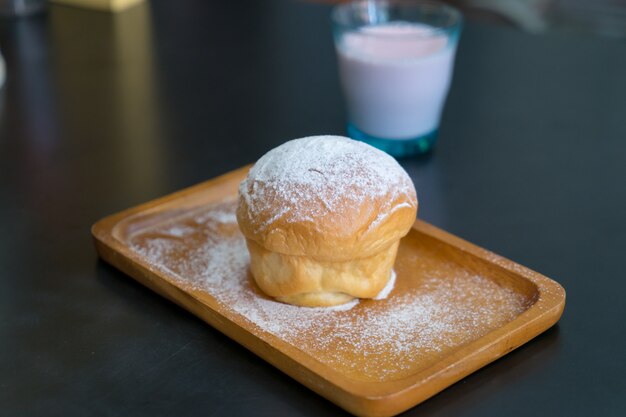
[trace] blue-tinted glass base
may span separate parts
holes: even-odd
[[[348,123],[347,128],[348,136],[355,140],[359,140],[384,151],[393,156],[399,158],[414,156],[424,154],[428,152],[434,147],[437,138],[438,128],[426,134],[414,138],[398,140],[377,138],[366,133],[360,130],[350,123]]]

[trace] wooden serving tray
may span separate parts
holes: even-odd
[[[234,215],[238,185],[248,172],[246,167],[193,187],[105,218],[94,225],[92,231],[99,256],[143,284],[191,312],[312,390],[354,414],[365,416],[391,416],[413,407],[457,381],[530,340],[556,323],[564,310],[565,292],[559,284],[537,273],[418,220],[409,234],[402,240],[394,269],[397,274],[396,286],[384,300],[361,300],[357,305],[326,309],[313,309],[284,305],[267,298],[256,288],[247,268],[248,255]]]

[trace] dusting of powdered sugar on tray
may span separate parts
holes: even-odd
[[[247,212],[241,214],[257,219],[262,215],[268,217],[258,225],[261,230],[279,219],[291,223],[313,221],[329,214],[340,215],[342,211],[384,197],[384,201],[378,209],[383,217],[401,208],[415,206],[415,190],[411,179],[395,159],[387,154],[364,143],[339,136],[314,136],[290,141],[268,152],[255,163],[248,176],[240,185],[239,192],[246,202]],[[394,205],[398,198],[404,195],[406,201]],[[382,217],[376,219],[374,223],[382,221]]]
[[[378,381],[405,377],[426,359],[434,359],[479,337],[513,319],[527,307],[522,296],[485,278],[455,268],[431,270],[419,283],[399,291],[399,283],[391,280],[385,294],[379,294],[383,300],[362,300],[331,308],[305,308],[279,303],[265,296],[256,288],[248,272],[249,257],[244,238],[239,231],[234,215],[237,203],[233,200],[217,204],[136,233],[130,239],[131,248],[155,269],[166,273],[183,290],[208,293],[227,309],[254,326],[255,331],[270,333],[326,364],[356,379]]]

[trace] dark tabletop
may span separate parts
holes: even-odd
[[[314,134],[343,133],[345,115],[339,90],[327,6],[285,1],[162,1],[130,10],[117,16],[58,6],[40,17],[0,22],[0,47],[8,66],[7,82],[0,92],[0,416],[75,416],[340,415],[343,411],[299,384],[207,325],[96,258],[89,227],[101,217],[186,187],[256,160],[269,149],[289,139]],[[454,80],[443,118],[438,147],[429,158],[401,161],[417,184],[422,219],[558,280],[567,290],[567,305],[560,323],[531,342],[407,412],[407,416],[451,416],[626,416],[626,276],[623,263],[626,255],[626,41],[581,34],[527,34],[512,28],[468,21],[460,43]]]

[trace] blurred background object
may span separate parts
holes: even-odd
[[[130,7],[140,3],[145,0],[50,0],[55,3],[73,6],[93,9],[105,11],[111,11],[115,12],[124,10]]]
[[[554,31],[588,33],[613,37],[626,37],[626,1],[622,0],[471,0],[448,0],[447,2],[460,8],[470,19],[491,21],[505,23],[533,33],[539,33],[549,30]]]
[[[2,55],[0,50],[0,89],[3,85],[5,80],[6,72],[5,63]]]
[[[107,146],[98,152],[105,152],[113,162],[117,173],[128,182],[135,192],[150,190],[164,180],[158,167],[162,165],[161,120],[160,100],[156,77],[159,68],[154,59],[154,40],[150,4],[144,2],[121,13],[111,14],[75,7],[51,7],[49,15],[50,39],[55,48],[51,71],[55,77],[53,84],[63,93],[56,97],[59,108],[59,118],[65,123],[76,127],[82,133],[72,136],[79,141],[72,143],[77,149],[85,138],[97,136],[106,141]],[[106,66],[112,70],[103,74],[101,68]]]
[[[25,196],[24,206],[34,211],[43,199],[60,208],[53,215],[60,215],[72,205],[74,192],[89,194],[94,184],[84,182],[84,176],[69,174],[74,170],[83,172],[94,169],[94,164],[86,162],[96,155],[102,156],[102,169],[108,166],[109,174],[100,178],[100,194],[111,183],[125,182],[131,194],[153,193],[164,181],[158,167],[162,165],[161,120],[159,90],[156,79],[158,66],[154,61],[151,10],[147,1],[122,13],[102,13],[87,9],[52,5],[46,13],[24,18],[7,20],[0,24],[1,49],[6,61],[6,83],[0,92],[5,104],[0,121],[0,152],[13,156],[2,167],[19,179],[19,186]],[[12,132],[19,131],[20,140],[12,141]]]
[[[0,16],[5,17],[9,17],[24,16],[33,14],[44,10],[46,6],[46,0],[0,0]]]

